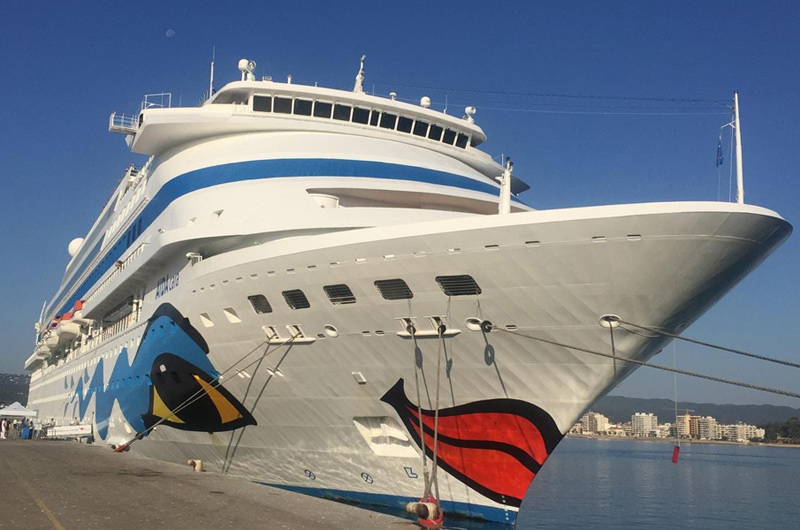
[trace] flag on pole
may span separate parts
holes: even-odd
[[[724,158],[723,155],[722,145],[721,140],[721,136],[718,142],[717,156],[716,159],[716,167],[720,167],[723,163]]]

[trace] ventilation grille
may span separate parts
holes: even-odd
[[[480,288],[472,277],[468,275],[457,275],[453,276],[439,276],[435,278],[436,281],[445,294],[449,296],[457,296],[478,295],[482,292]]]
[[[264,314],[273,312],[271,306],[265,296],[259,294],[253,295],[247,297],[251,304],[254,310],[258,314]]]
[[[285,291],[282,293],[287,303],[291,309],[302,309],[309,308],[310,304],[308,300],[302,290],[297,289],[293,290]]]
[[[377,280],[374,283],[384,299],[389,300],[395,300],[410,299],[414,297],[412,292],[404,280],[401,279]]]
[[[344,284],[339,284],[335,285],[323,286],[323,288],[331,303],[335,305],[353,304],[356,303],[356,298],[349,287]]]

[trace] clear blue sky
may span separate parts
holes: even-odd
[[[492,155],[511,154],[516,173],[533,187],[522,198],[537,208],[674,200],[717,200],[719,189],[715,159],[718,130],[727,118],[721,105],[519,96],[511,93],[730,100],[733,90],[740,90],[747,202],[773,208],[795,225],[800,219],[800,172],[797,158],[800,141],[800,3],[795,1],[613,2],[266,2],[6,2],[0,5],[0,225],[0,296],[0,372],[19,372],[33,347],[34,325],[43,301],[54,294],[68,259],[67,243],[86,233],[130,161],[142,162],[127,151],[122,137],[106,132],[110,111],[135,111],[143,94],[170,90],[176,103],[195,105],[206,89],[211,48],[216,44],[217,86],[237,78],[236,61],[243,56],[258,61],[257,74],[282,78],[291,73],[296,81],[351,89],[360,55],[367,54],[367,90],[416,100],[427,93],[439,109],[446,99],[453,115],[469,104],[478,107],[476,119],[491,138],[484,146]],[[800,361],[798,314],[800,239],[797,235],[686,333],[690,336]],[[773,368],[678,343],[678,366],[799,391],[798,371]],[[800,406],[800,402],[680,377],[680,400],[745,403],[772,402]],[[673,377],[642,368],[616,390],[617,394],[647,397],[672,397]],[[726,151],[722,195],[727,198],[728,155]],[[672,365],[672,348],[654,361]]]

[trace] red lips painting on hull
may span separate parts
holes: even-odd
[[[551,416],[540,408],[530,403],[513,399],[490,399],[439,410],[438,441],[438,460],[441,467],[473,489],[499,503],[519,507],[530,483],[553,450],[563,437]],[[395,409],[418,446],[422,446],[420,433],[419,410],[405,395],[403,378],[399,380],[381,399]],[[433,456],[434,410],[421,409],[426,454]]]

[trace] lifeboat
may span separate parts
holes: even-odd
[[[92,324],[94,320],[88,318],[84,318],[80,309],[74,312],[70,321],[82,327],[88,326]]]
[[[54,333],[50,332],[45,336],[44,341],[45,345],[51,350],[57,347],[59,341],[59,337]]]
[[[62,320],[55,329],[55,333],[59,342],[72,340],[81,335],[81,326],[77,323],[71,320]]]
[[[34,355],[41,359],[45,359],[49,357],[51,353],[50,348],[44,341],[38,343],[34,352]]]

